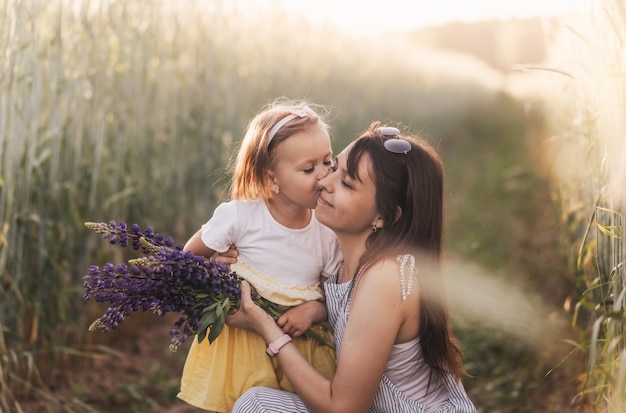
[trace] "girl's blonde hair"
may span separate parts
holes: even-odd
[[[319,124],[328,132],[329,128],[325,120],[326,113],[321,106],[302,101],[296,101],[280,98],[265,106],[250,122],[236,158],[231,189],[231,198],[240,200],[269,199],[274,195],[267,186],[264,179],[271,169],[277,146],[290,136],[313,127]],[[288,117],[290,118],[282,125],[277,125],[282,121]]]

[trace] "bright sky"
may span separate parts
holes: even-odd
[[[302,10],[313,21],[328,21],[356,33],[368,33],[377,28],[381,31],[404,30],[453,21],[476,21],[494,18],[549,16],[556,14],[587,10],[592,0],[390,0],[374,1],[352,0],[280,0],[286,7]]]

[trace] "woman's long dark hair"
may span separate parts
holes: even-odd
[[[370,158],[370,174],[375,184],[376,191],[375,198],[377,209],[384,222],[383,228],[369,236],[365,253],[361,258],[360,267],[365,268],[382,258],[391,255],[409,253],[415,255],[421,293],[420,302],[420,340],[425,361],[433,370],[442,374],[447,372],[459,377],[464,374],[461,351],[453,336],[449,322],[444,288],[441,276],[441,265],[443,222],[443,198],[444,176],[443,164],[435,149],[425,141],[416,137],[403,135],[399,137],[411,143],[411,150],[406,153],[393,153],[384,148],[384,140],[399,138],[382,135],[378,129],[380,123],[374,123],[352,144],[347,160],[347,173],[358,180],[358,167],[364,155]]]

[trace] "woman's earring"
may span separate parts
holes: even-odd
[[[376,233],[378,230],[378,228],[374,225],[372,225],[371,230],[372,233]]]
[[[277,194],[278,195],[280,191],[279,187],[276,187],[274,191],[276,195]]]

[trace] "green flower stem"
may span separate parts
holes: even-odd
[[[260,298],[254,301],[277,321],[289,308],[279,305],[259,296],[258,296],[253,288],[253,296],[256,295]],[[334,350],[336,349],[334,343],[328,340],[323,336],[314,331],[312,327],[319,327],[332,332],[332,326],[327,322],[319,322],[313,324],[302,336],[306,338],[315,340],[322,344],[327,346]]]

